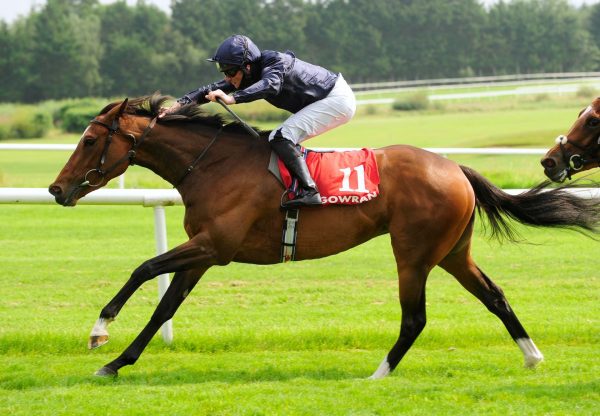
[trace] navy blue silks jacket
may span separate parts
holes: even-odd
[[[231,84],[223,80],[199,88],[186,94],[177,101],[183,104],[194,102],[201,104],[206,103],[205,95],[209,92],[218,89],[228,93],[235,91],[233,95],[237,103],[246,103],[260,99],[264,99],[276,107],[295,113],[308,105],[326,97],[333,88],[339,75],[321,67],[296,58],[292,52],[288,51],[284,53],[269,50],[261,51],[261,57],[251,64],[251,72],[245,76],[238,90]]]

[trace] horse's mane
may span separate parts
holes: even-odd
[[[214,114],[210,113],[200,106],[195,104],[188,104],[179,108],[176,112],[166,115],[159,120],[160,123],[179,122],[184,122],[190,124],[190,126],[199,124],[211,127],[218,128],[222,127],[226,131],[234,133],[248,133],[243,125],[230,117],[220,114]],[[157,116],[161,107],[168,101],[174,99],[172,97],[155,93],[151,95],[138,97],[129,99],[127,106],[124,112],[128,114],[151,117],[152,118]],[[113,108],[121,104],[121,102],[113,102],[104,107],[101,111],[100,115],[108,113]],[[260,134],[265,132],[258,129]]]

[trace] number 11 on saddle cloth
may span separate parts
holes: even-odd
[[[339,152],[321,152],[313,151],[302,148],[307,164],[319,190],[323,204],[358,204],[371,200],[379,195],[379,186],[380,179],[376,159],[372,150],[365,148],[358,150]],[[278,164],[282,180],[288,191],[289,200],[296,197],[295,182],[283,163],[279,159]]]

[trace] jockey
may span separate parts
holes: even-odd
[[[293,176],[297,178],[302,192],[298,198],[282,203],[283,208],[295,208],[302,206],[321,204],[321,197],[299,148],[299,144],[305,140],[325,132],[349,121],[355,113],[356,105],[354,93],[341,75],[298,59],[291,51],[281,52],[266,50],[261,51],[248,37],[241,35],[233,35],[225,40],[217,49],[215,55],[207,61],[216,62],[217,68],[224,76],[223,80],[199,88],[184,95],[170,108],[163,109],[159,117],[177,110],[180,106],[192,103],[202,104],[219,98],[228,105],[251,102],[262,98],[274,106],[288,111],[293,114],[278,127],[272,131],[269,137],[270,146],[283,162]]]

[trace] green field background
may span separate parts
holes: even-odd
[[[1,205],[0,210],[0,415],[150,414],[191,415],[415,415],[475,414],[504,415],[596,415],[600,398],[600,276],[598,270],[599,243],[573,232],[518,227],[523,241],[519,244],[502,244],[486,239],[478,219],[473,249],[477,264],[504,290],[510,303],[546,359],[535,371],[523,368],[523,356],[500,322],[450,276],[438,268],[431,273],[427,289],[428,326],[391,377],[374,381],[366,379],[377,367],[398,336],[400,317],[395,265],[387,235],[352,250],[324,259],[275,266],[233,265],[211,268],[174,317],[175,342],[168,347],[157,335],[136,364],[122,369],[118,380],[93,377],[93,372],[115,357],[129,344],[149,319],[158,300],[156,281],[147,282],[130,300],[110,329],[111,341],[96,352],[86,350],[87,337],[101,309],[140,263],[155,253],[152,209],[139,207],[82,206],[76,207]],[[349,124],[308,142],[313,147],[377,147],[395,143],[408,143],[424,147],[480,147],[493,146],[550,147],[555,136],[566,131],[581,107],[571,102],[560,109],[556,106],[482,111],[428,112],[421,114],[361,114]],[[69,154],[61,152],[5,152],[0,152],[0,187],[46,187],[54,178]],[[502,187],[527,187],[544,179],[536,156],[455,157],[478,170]],[[182,207],[167,207],[167,227],[170,248],[184,241]],[[136,167],[127,172],[126,184],[137,187],[168,187],[151,173]],[[54,136],[44,142],[77,142],[77,136]]]

